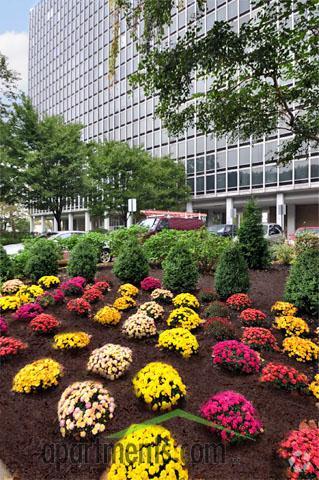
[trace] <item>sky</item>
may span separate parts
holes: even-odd
[[[28,21],[29,11],[37,2],[37,0],[0,0],[1,7],[0,24],[0,52],[8,57],[9,65],[11,69],[19,73],[21,78],[19,82],[19,88],[26,92],[27,90],[27,73],[28,51]]]

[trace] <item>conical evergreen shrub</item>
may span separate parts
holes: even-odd
[[[124,282],[128,282],[136,285],[139,284],[142,279],[148,276],[149,268],[148,262],[140,244],[137,239],[133,238],[123,244],[118,256],[115,261],[113,269],[114,274],[121,280]]]
[[[70,258],[68,265],[68,273],[71,277],[78,276],[82,276],[89,282],[93,281],[97,269],[98,255],[98,250],[96,246],[90,238],[84,238],[79,241],[72,250]]]
[[[32,245],[30,249],[29,254],[25,268],[25,275],[34,281],[45,275],[56,275],[58,271],[58,264],[59,254],[58,247],[54,241],[40,238]]]
[[[249,278],[247,265],[239,244],[237,243],[231,243],[222,254],[218,262],[215,274],[215,288],[217,292],[222,299],[226,299],[231,295],[237,293],[246,293],[249,288]]]
[[[0,281],[2,282],[12,278],[13,270],[12,262],[10,258],[2,245],[0,243]]]
[[[186,244],[182,241],[179,241],[171,248],[167,257],[163,264],[163,282],[165,287],[175,292],[189,292],[196,289],[199,273],[197,263]]]

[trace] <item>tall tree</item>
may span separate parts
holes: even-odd
[[[0,52],[0,117],[5,116],[10,103],[15,97],[17,92],[16,87],[17,89],[16,82],[20,79],[17,73],[9,69],[7,58]]]
[[[146,95],[158,95],[159,100],[157,113],[171,132],[176,134],[193,125],[206,134],[212,132],[219,136],[228,135],[233,139],[238,137],[245,139],[251,136],[256,139],[269,134],[277,128],[293,135],[278,154],[278,162],[287,163],[293,156],[305,152],[310,144],[319,145],[319,27],[318,0],[255,0],[256,12],[251,20],[241,25],[238,34],[227,21],[216,22],[211,30],[204,35],[201,20],[206,1],[200,0],[198,4],[197,19],[191,18],[187,26],[186,34],[179,36],[175,42],[162,42],[175,13],[184,5],[178,0],[171,0],[160,2],[156,0],[138,0],[133,3],[127,0],[116,0],[116,8],[124,10],[138,45],[141,60],[137,72],[132,75],[133,85],[139,84],[144,87]],[[208,79],[208,89],[205,93],[199,88],[194,94],[193,82]],[[143,31],[143,35],[137,36],[138,31]],[[137,28],[139,22],[144,29]]]
[[[183,208],[189,196],[189,191],[186,184],[184,167],[168,157],[158,158],[152,158],[149,153],[140,148],[130,146],[125,143],[113,141],[95,145],[94,154],[90,156],[89,176],[92,184],[91,193],[91,212],[100,215],[105,213],[112,214],[119,214],[124,223],[126,221],[128,209],[128,198],[137,198],[138,210],[149,208]]]

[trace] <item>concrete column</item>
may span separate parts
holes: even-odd
[[[296,207],[293,203],[293,205],[288,205],[287,208],[287,234],[290,235],[294,233],[296,228]]]
[[[90,231],[91,229],[91,221],[89,212],[85,212],[85,231]]]
[[[277,193],[276,200],[276,223],[279,224],[284,230],[284,223],[286,211],[286,206],[284,203],[284,194],[282,193]]]
[[[110,219],[107,215],[105,218],[104,216],[104,228],[105,230],[109,230],[110,228]]]
[[[57,232],[58,230],[58,225],[56,220],[54,216],[53,219],[53,232]]]
[[[129,213],[128,211],[127,216],[127,228],[131,227],[133,224],[133,213]]]
[[[186,207],[186,211],[189,212],[193,212],[193,207],[192,202],[187,202]]]
[[[268,223],[269,221],[269,209],[265,210],[264,208],[262,211],[262,223]]]
[[[30,216],[29,218],[30,224],[30,233],[34,232],[34,217]]]
[[[234,213],[233,198],[229,197],[230,198],[226,198],[226,224],[233,224],[234,222]]]
[[[45,231],[45,217],[42,215],[40,218],[41,223],[40,224],[40,229],[41,233],[44,233]]]
[[[68,229],[69,231],[74,230],[74,217],[73,213],[69,213],[68,216]]]

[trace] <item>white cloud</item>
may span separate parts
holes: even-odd
[[[27,92],[28,76],[28,32],[19,32],[10,31],[0,34],[0,52],[8,58],[9,68],[19,73],[21,79],[18,84],[19,88],[25,92]]]

